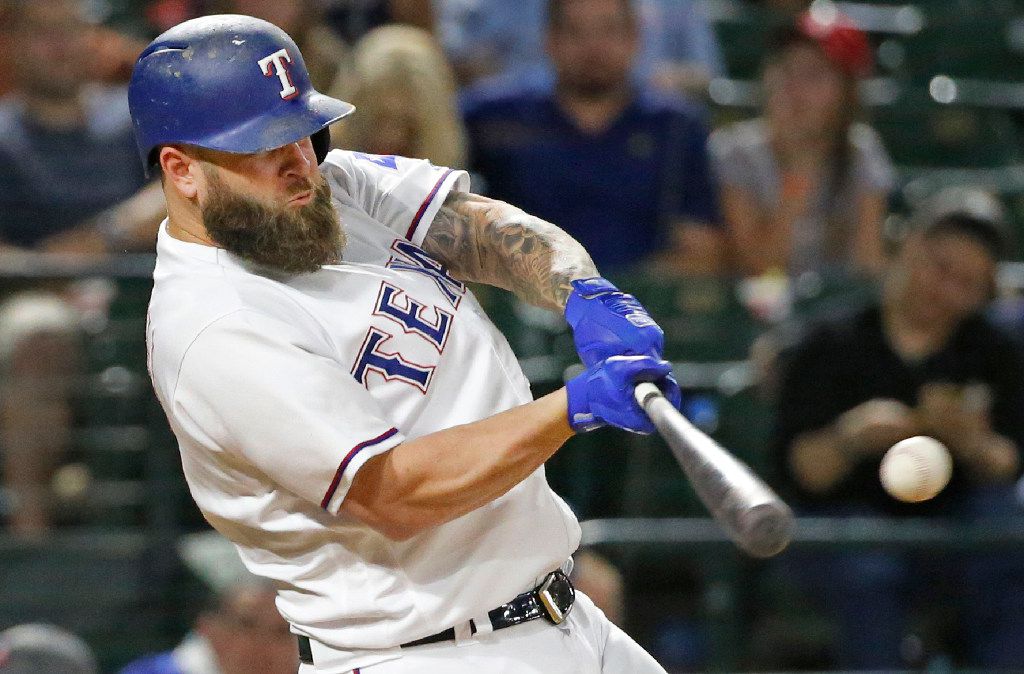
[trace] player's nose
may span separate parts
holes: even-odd
[[[279,148],[282,177],[291,178],[309,178],[316,165],[315,153],[309,140],[305,139]]]

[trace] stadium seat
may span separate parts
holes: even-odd
[[[1009,20],[1005,17],[986,15],[972,17],[961,14],[955,18],[931,23],[914,35],[892,37],[879,46],[880,63],[890,66],[890,73],[912,82],[927,83],[934,75],[943,74],[955,77],[968,77],[998,80],[1019,80],[1024,69],[1024,38],[1019,20]]]
[[[1018,132],[1009,115],[1005,111],[973,108],[962,106],[944,106],[933,103],[909,103],[899,100],[892,105],[875,108],[872,113],[872,125],[880,133],[893,160],[899,166],[926,167],[992,167],[1007,166],[1020,158]]]

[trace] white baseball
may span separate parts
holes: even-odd
[[[895,499],[906,502],[920,502],[933,498],[947,485],[952,473],[952,459],[946,447],[936,439],[925,436],[916,436],[904,440],[896,444],[888,450],[882,459],[879,472],[881,482],[885,490]]]

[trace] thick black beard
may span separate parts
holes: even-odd
[[[312,273],[324,265],[338,263],[347,239],[332,204],[330,189],[322,176],[317,183],[311,182],[301,190],[315,188],[311,202],[299,208],[272,207],[230,190],[212,170],[206,172],[209,188],[209,198],[202,211],[203,223],[212,240],[228,251],[247,261],[264,268],[289,274]]]

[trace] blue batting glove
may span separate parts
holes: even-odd
[[[678,385],[672,377],[670,363],[647,356],[613,356],[591,367],[567,383],[568,405],[568,415],[570,426],[577,432],[588,431],[607,424],[638,433],[651,433],[656,430],[634,397],[633,391],[636,383],[647,381],[657,382],[669,400],[678,408],[682,402]]]
[[[664,333],[636,298],[620,291],[605,278],[598,278],[572,280],[573,290],[568,299],[565,311],[566,320],[572,328],[576,349],[584,365],[589,367],[614,355],[644,355],[662,359],[664,344]]]

